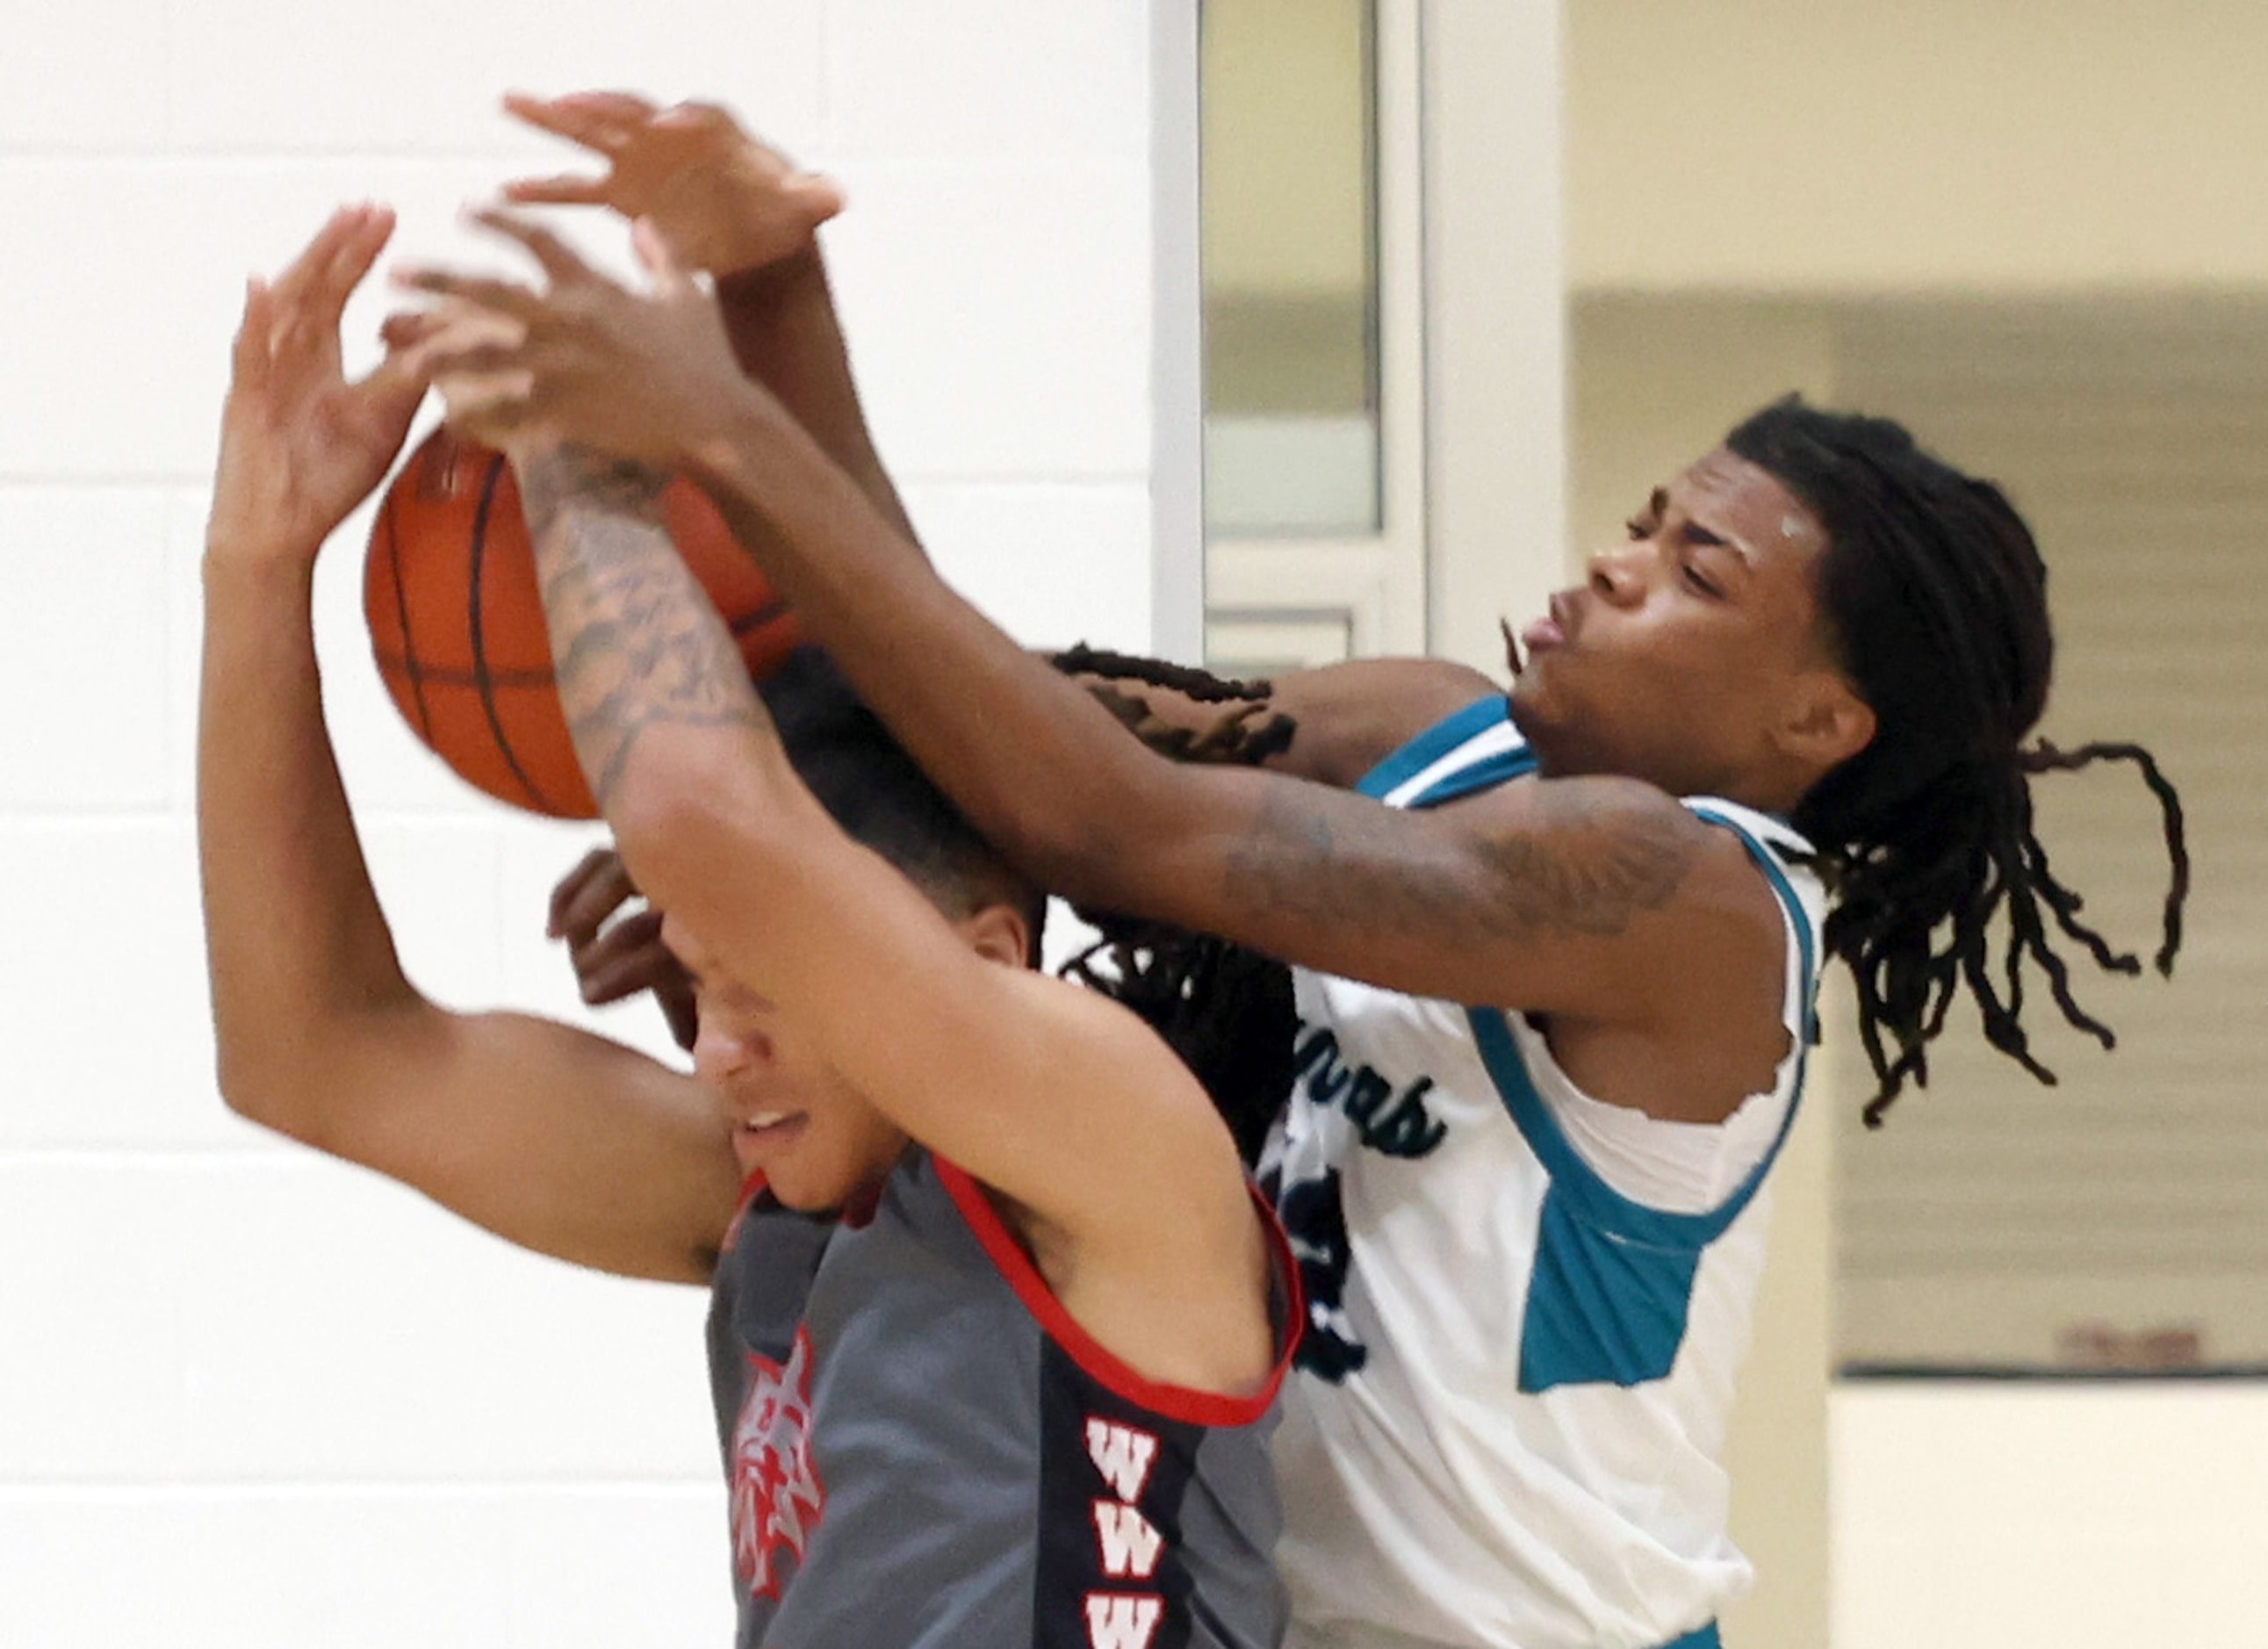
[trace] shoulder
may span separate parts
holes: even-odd
[[[1338,788],[1352,788],[1377,764],[1440,721],[1477,701],[1504,694],[1502,686],[1480,672],[1452,661],[1423,657],[1358,659],[1277,677],[1270,703],[1299,724],[1290,751],[1272,765]]]
[[[1481,889],[1508,928],[1540,942],[1562,941],[1572,946],[1560,960],[1565,984],[1590,977],[1586,1012],[1634,1011],[1642,1020],[1712,995],[1717,985],[1778,968],[1783,930],[1780,903],[1766,871],[1741,831],[1725,828],[1658,787],[1631,777],[1598,777],[1517,779],[1440,809],[1442,822],[1464,835],[1466,853],[1478,867]]]
[[[1664,905],[1686,891],[1695,872],[1738,866],[1744,856],[1734,834],[1717,829],[1671,795],[1642,780],[1614,776],[1555,777],[1528,776],[1476,793],[1438,810],[1443,818],[1458,821],[1467,834],[1494,850],[1500,864],[1541,890],[1557,889],[1570,894],[1619,893],[1650,907]],[[1582,886],[1554,880],[1554,872],[1580,880]]]
[[[1086,1181],[1088,1192],[1130,1185],[1138,1199],[1165,1189],[1216,1159],[1237,1170],[1238,1161],[1224,1121],[1203,1086],[1156,1029],[1130,1008],[1100,991],[1035,971],[1023,971],[1003,979],[996,1034],[1013,1044],[1013,1078],[1023,1089],[1020,1108],[1035,1116],[1062,1146],[1063,1187]],[[1057,1198],[1019,1186],[1014,1190],[1028,1203],[1053,1204]],[[1109,1218],[1107,1198],[1085,1202],[1079,1211]]]

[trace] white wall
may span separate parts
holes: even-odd
[[[13,896],[0,981],[0,1633],[9,1649],[322,1644],[479,1649],[724,1641],[730,1609],[694,1292],[619,1284],[518,1255],[391,1187],[265,1138],[226,1115],[213,1091],[189,818],[199,543],[216,410],[243,275],[278,265],[336,200],[376,195],[402,208],[404,251],[463,251],[451,213],[508,172],[557,164],[491,113],[500,90],[604,85],[719,98],[848,182],[853,206],[829,241],[880,438],[942,563],[1022,635],[1142,646],[1150,637],[1150,17],[1143,0],[668,0],[634,9],[582,0],[350,9],[251,0],[95,0],[16,17],[0,66],[0,386],[1,851]],[[574,1010],[564,965],[539,942],[544,891],[584,836],[504,816],[440,775],[395,723],[367,662],[357,608],[358,520],[332,549],[320,598],[334,728],[411,972],[445,1000]],[[367,340],[379,308],[350,312],[350,335]]]

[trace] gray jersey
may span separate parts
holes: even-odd
[[[885,1181],[871,1209],[838,1220],[796,1214],[758,1188],[737,1220],[715,1278],[709,1333],[712,1384],[729,1486],[740,1649],[1261,1649],[1279,1641],[1286,1609],[1270,1557],[1281,1525],[1268,1452],[1282,1362],[1260,1395],[1233,1399],[1146,1381],[1089,1338],[1057,1302],[979,1185],[948,1164],[913,1149]],[[1288,1353],[1290,1311],[1278,1308],[1278,1343]],[[1279,1279],[1290,1275],[1274,1232]]]

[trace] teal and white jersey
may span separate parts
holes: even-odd
[[[1277,1552],[1293,1601],[1292,1649],[1697,1649],[1717,1643],[1713,1619],[1751,1575],[1727,1534],[1727,1477],[1719,1462],[1764,1253],[1766,1176],[1792,1123],[1808,1042],[1824,896],[1785,825],[1734,804],[1691,799],[1696,813],[1738,834],[1781,898],[1789,931],[1785,1018],[1791,1042],[1773,1086],[1719,1126],[1663,1123],[1580,1093],[1523,1015],[1410,997],[1297,969],[1300,1081],[1262,1168],[1301,1264],[1310,1315],[1274,1452],[1288,1526]],[[1535,763],[1500,698],[1450,717],[1380,766],[1361,788],[1398,807],[1433,806],[1531,773]]]

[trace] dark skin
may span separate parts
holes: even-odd
[[[515,202],[605,208],[625,218],[651,220],[681,262],[712,275],[726,335],[741,371],[766,387],[909,543],[917,539],[866,426],[814,231],[843,205],[841,191],[741,129],[726,111],[700,102],[663,107],[624,92],[586,92],[549,99],[509,95],[505,108],[526,122],[581,148],[596,169],[508,183],[504,194]],[[1443,659],[1366,659],[1278,676],[1269,712],[1291,716],[1300,730],[1295,743],[1269,759],[1270,768],[1347,789],[1413,732],[1493,689],[1487,677]],[[549,931],[566,943],[585,1000],[597,1005],[652,990],[680,1045],[693,1046],[692,985],[660,941],[661,913],[644,903],[615,852],[599,849],[563,877],[553,897]],[[1115,681],[1108,691],[1147,704],[1150,721],[1204,732],[1224,712],[1163,687]],[[409,342],[416,328],[397,327],[398,339]]]
[[[1264,704],[1243,704],[1241,710],[1290,718],[1298,733],[1292,744],[1265,758],[1266,768],[1347,790],[1411,735],[1496,689],[1488,677],[1448,661],[1417,658],[1352,660],[1277,676]],[[651,991],[679,1046],[691,1049],[698,1028],[692,983],[661,939],[662,912],[645,902],[615,849],[593,849],[557,884],[551,897],[547,932],[567,946],[584,1001],[603,1006]],[[1145,705],[1144,737],[1161,737],[1160,729],[1186,730],[1200,750],[1233,711],[1151,683],[1074,674],[1070,678],[1094,690]]]
[[[1735,838],[1696,819],[1675,797],[1704,789],[1756,807],[1783,810],[1872,736],[1872,719],[1836,666],[1817,614],[1815,578],[1824,532],[1771,475],[1720,450],[1672,481],[1626,542],[1594,557],[1586,583],[1554,601],[1557,623],[1533,626],[1515,696],[1546,774],[1421,814],[1272,773],[1174,767],[1118,736],[1108,715],[969,609],[769,394],[740,376],[711,299],[659,255],[655,291],[636,294],[603,279],[539,228],[490,215],[545,266],[547,288],[425,272],[409,283],[486,314],[486,327],[443,330],[423,357],[451,379],[457,413],[498,432],[527,426],[697,475],[803,618],[929,771],[1031,874],[1071,896],[1215,932],[1290,961],[1415,994],[1519,1009],[1540,1015],[1570,1076],[1599,1098],[1674,1121],[1718,1122],[1770,1082],[1788,1041],[1780,1020],[1786,932],[1770,887]]]

